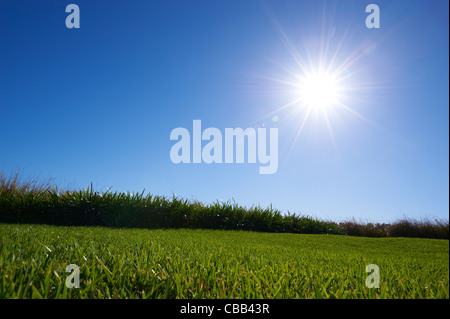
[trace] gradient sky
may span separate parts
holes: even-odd
[[[0,5],[0,171],[8,173],[21,167],[25,174],[44,178],[53,177],[58,184],[85,188],[92,183],[101,192],[112,186],[113,191],[149,192],[158,195],[177,196],[206,202],[234,200],[244,206],[260,205],[324,219],[345,220],[389,221],[404,217],[449,219],[449,1],[360,1],[356,0],[328,1],[187,0],[141,1],[47,1],[1,0]],[[258,175],[259,164],[172,164],[169,153],[174,142],[168,139],[173,128],[184,127],[191,131],[193,119],[202,119],[202,126],[220,128],[277,127],[279,131],[279,168],[275,175]],[[279,110],[296,97],[287,83],[301,71],[298,61],[308,61],[314,68],[320,61],[327,63],[334,57],[334,67],[342,66],[349,97],[345,102],[350,111],[334,110],[327,123],[323,117],[310,118],[296,138],[305,115],[296,106]],[[378,4],[381,12],[381,29],[367,29],[365,7],[370,3]],[[66,6],[75,2],[81,9],[80,29],[65,28]]]

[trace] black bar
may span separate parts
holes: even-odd
[[[383,316],[401,315],[403,317],[416,314],[425,309],[432,309],[434,314],[441,310],[447,310],[449,305],[449,299],[437,299],[395,300],[391,299],[377,300],[290,300],[284,299],[274,300],[252,299],[219,299],[213,300],[209,299],[169,300],[82,300],[0,300],[0,306],[3,311],[10,309],[15,316],[19,315],[52,314],[57,310],[59,314],[90,315],[92,310],[102,315],[107,315],[128,312],[130,316],[137,316],[144,313],[147,318],[263,318],[302,318],[314,316],[320,317],[341,315],[345,317],[357,317],[378,315]]]

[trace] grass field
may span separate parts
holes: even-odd
[[[311,234],[269,233],[227,230],[173,229],[119,229],[100,227],[80,227],[0,224],[0,298],[269,298],[449,298],[449,240],[409,238],[369,238],[338,235]],[[68,275],[65,271],[68,264],[77,264],[80,270],[80,288],[67,288],[65,282]],[[380,270],[380,288],[367,288],[365,282],[368,275],[365,271],[368,264],[376,264]]]

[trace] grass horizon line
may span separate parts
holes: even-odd
[[[419,220],[406,217],[390,223],[358,222],[353,218],[337,222],[289,212],[285,213],[271,207],[263,208],[259,205],[248,208],[237,204],[234,200],[225,202],[217,200],[209,205],[199,201],[180,198],[174,195],[170,198],[151,194],[123,192],[110,192],[111,187],[105,192],[93,191],[93,186],[78,190],[62,190],[55,186],[52,179],[45,181],[30,177],[25,179],[21,177],[21,171],[17,171],[9,176],[0,172],[0,222],[11,223],[27,223],[72,226],[98,226],[136,228],[193,228],[243,230],[283,233],[328,234],[370,237],[407,237],[449,239],[449,221],[444,219],[433,219],[426,218]]]

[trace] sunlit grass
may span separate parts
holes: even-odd
[[[39,225],[0,225],[0,298],[268,298],[449,298],[449,246],[446,240],[403,238],[370,238],[328,235],[281,234],[234,231],[176,229],[165,230],[115,229],[99,227],[63,227]],[[380,269],[380,288],[369,289],[365,285],[366,274],[365,267],[369,264],[377,264]],[[64,283],[68,275],[65,270],[70,263],[80,266],[80,288],[67,288]]]

